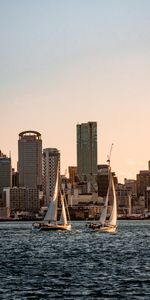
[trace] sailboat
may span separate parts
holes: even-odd
[[[109,181],[106,198],[105,201],[98,223],[93,223],[88,225],[88,227],[93,229],[97,231],[109,233],[115,233],[117,228],[117,208],[116,193],[115,189],[114,182],[110,166],[110,155],[107,161],[108,161]],[[113,201],[111,213],[109,219],[107,220],[108,203],[109,203],[111,192],[112,194]]]
[[[33,223],[32,228],[33,229],[37,229],[40,231],[52,231],[61,230],[65,231],[67,230],[71,230],[71,224],[70,220],[69,211],[66,203],[66,199],[63,193],[60,190],[61,196],[61,211],[60,220],[57,220],[58,212],[58,196],[59,192],[58,181],[58,174],[57,176],[53,199],[51,200],[46,214],[44,218],[43,222],[39,222]]]

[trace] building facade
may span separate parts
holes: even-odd
[[[96,182],[97,170],[97,123],[95,122],[89,122],[87,123],[77,124],[77,174],[80,181],[84,181],[93,183]]]
[[[22,187],[32,188],[35,189],[35,188],[40,189],[42,188],[42,144],[41,135],[39,132],[33,131],[24,131],[19,134],[18,147],[18,162],[19,182],[19,186]]]
[[[72,189],[74,187],[77,181],[77,167],[75,166],[70,166],[68,167],[69,177],[69,181],[71,185]]]
[[[9,158],[5,156],[0,156],[0,199],[2,199],[2,193],[4,188],[7,187],[11,187],[12,185],[11,167],[11,158]]]
[[[10,210],[8,211],[19,211],[34,212],[38,212],[40,208],[40,206],[39,191],[36,189],[32,189],[23,187],[17,188],[18,187],[14,187],[12,188],[5,188],[3,191],[3,200],[4,198],[6,208]]]
[[[47,149],[43,149],[43,153],[42,158],[43,156],[43,192],[45,200],[45,205],[48,205],[53,196],[55,187],[57,172],[58,171],[60,176],[60,153],[58,149],[54,148],[45,148]]]
[[[140,197],[138,196],[142,196],[146,197],[147,186],[148,187],[150,187],[150,171],[148,170],[142,170],[138,173],[140,174],[137,174],[137,196]]]

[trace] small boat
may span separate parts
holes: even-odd
[[[88,227],[96,231],[107,233],[115,233],[117,229],[117,208],[116,193],[115,189],[114,182],[110,166],[110,155],[107,160],[109,164],[108,167],[109,177],[109,181],[107,193],[104,205],[98,222],[97,223],[93,223],[87,224]],[[110,194],[112,194],[113,201],[112,208],[110,216],[108,220],[106,219],[107,217],[108,204],[110,199]]]
[[[57,220],[58,210],[58,174],[57,176],[55,188],[53,199],[50,202],[48,209],[44,218],[43,222],[36,222],[32,224],[32,228],[33,230],[44,231],[55,231],[60,230],[62,231],[71,230],[71,224],[69,212],[64,194],[60,190],[61,198],[61,211],[60,220]]]

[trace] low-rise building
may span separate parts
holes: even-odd
[[[11,211],[21,211],[38,212],[40,208],[40,200],[39,193],[38,189],[32,189],[23,187],[21,188],[14,187],[12,188],[5,188],[3,191],[3,199],[5,203],[5,207],[9,209]]]

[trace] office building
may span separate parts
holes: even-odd
[[[11,172],[12,168],[11,167],[11,158],[6,157],[5,155],[1,155],[0,158],[0,199],[2,199],[2,196],[3,188],[7,187],[11,187],[12,183]]]
[[[45,148],[47,149],[43,149],[43,192],[45,200],[45,205],[49,205],[48,204],[52,198],[54,193],[55,185],[56,181],[57,171],[57,169],[60,175],[60,153],[58,149],[54,148]]]
[[[87,123],[78,124],[77,127],[77,174],[80,181],[84,181],[92,183],[96,182],[97,170],[97,123],[95,122],[89,122]]]
[[[14,211],[15,212],[20,211],[33,212],[31,213],[38,212],[40,208],[40,206],[39,191],[36,189],[32,189],[23,187],[17,188],[18,187],[14,187],[12,188],[5,188],[3,191],[3,200],[4,198],[6,208],[10,211]]]
[[[98,165],[98,174],[97,178],[98,186],[98,196],[105,197],[106,197],[108,187],[109,179],[109,170],[108,165],[104,164],[100,165]]]
[[[25,187],[34,189],[36,189],[34,188],[41,189],[42,185],[42,144],[41,135],[39,132],[33,131],[24,131],[19,134],[18,147],[18,162],[19,182],[19,186],[21,187]]]

